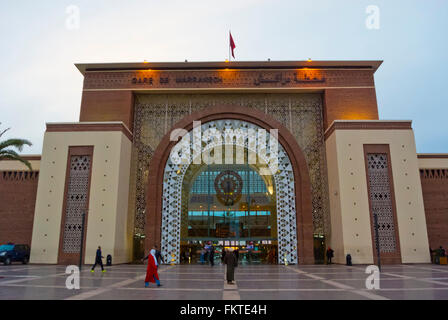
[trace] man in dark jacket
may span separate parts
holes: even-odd
[[[236,260],[237,264],[238,263],[239,257],[239,250],[237,247],[233,252],[235,256]]]
[[[212,245],[210,249],[209,256],[210,265],[213,266],[214,266],[214,255],[215,253],[213,245]]]
[[[327,264],[332,264],[332,261],[331,261],[333,257],[334,253],[334,252],[329,246],[328,249],[326,253],[327,259]]]
[[[101,247],[99,246],[96,252],[95,264],[93,266],[91,270],[92,274],[93,273],[96,266],[98,264],[100,265],[103,273],[106,271],[103,266],[102,260],[103,256],[102,257]]]
[[[223,264],[224,262],[224,260],[226,255],[226,251],[225,247],[223,247],[222,251],[221,260]]]
[[[237,265],[237,260],[233,252],[230,249],[230,251],[226,253],[223,263],[226,264],[226,275],[227,283],[229,284],[233,284],[234,278],[234,274],[235,268]]]

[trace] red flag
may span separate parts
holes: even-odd
[[[233,39],[231,34],[229,30],[230,38],[230,47],[232,51],[232,55],[234,59],[235,58],[234,54],[234,50],[236,47],[236,46]]]

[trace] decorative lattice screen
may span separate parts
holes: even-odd
[[[71,156],[70,170],[66,203],[65,220],[63,242],[63,253],[79,253],[80,249],[82,228],[82,214],[86,212],[87,206],[88,190],[91,161],[91,156],[80,156]]]
[[[374,222],[374,214],[376,214],[378,219],[378,234],[380,249],[380,253],[391,253],[395,252],[397,247],[396,243],[394,218],[391,194],[388,160],[387,154],[379,153],[380,154],[367,153],[368,161],[368,175],[370,188],[369,193],[371,203],[372,215],[372,225]]]

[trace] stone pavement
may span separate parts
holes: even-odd
[[[144,288],[145,265],[118,265],[107,268],[107,273],[101,273],[99,268],[94,274],[90,272],[89,265],[82,268],[79,290],[68,290],[65,285],[66,279],[65,266],[47,265],[27,265],[15,264],[10,266],[0,265],[0,300],[13,299],[71,299],[75,300],[96,299],[145,300],[167,299],[186,300],[256,300],[271,299],[275,300],[300,299],[350,299],[361,300],[370,299],[375,300],[394,299],[428,299],[433,300],[448,299],[448,267],[428,264],[383,266],[380,279],[380,290],[367,290],[365,286],[366,277],[365,266],[346,267],[341,265],[281,266],[264,265],[240,266],[236,269],[236,285],[227,285],[225,278],[225,267],[220,265],[211,266],[192,265],[160,266],[159,273],[163,286],[159,288],[152,284],[150,288]]]

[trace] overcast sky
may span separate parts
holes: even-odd
[[[448,153],[448,111],[446,77],[448,70],[448,0],[361,0],[265,1],[259,0],[193,1],[131,1],[102,0],[70,1],[61,0],[26,1],[0,0],[0,116],[1,128],[12,127],[7,137],[18,137],[30,139],[34,145],[24,150],[24,154],[41,154],[45,122],[77,122],[79,115],[83,77],[73,64],[80,62],[133,62],[144,61],[223,61],[228,56],[228,31],[230,27],[237,46],[235,51],[237,60],[303,60],[310,57],[314,60],[385,60],[375,76],[380,119],[413,120],[418,153],[443,152]],[[366,10],[370,4],[379,8],[379,29],[367,29],[366,20],[371,21]],[[79,28],[74,18],[79,8]]]

